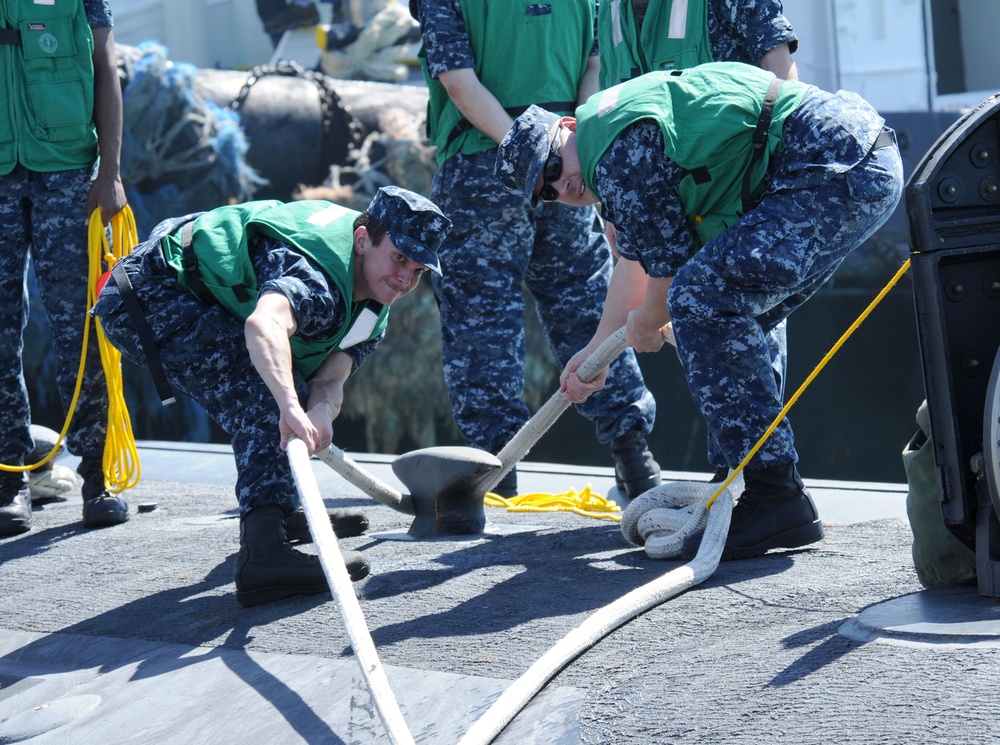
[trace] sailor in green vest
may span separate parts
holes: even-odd
[[[799,79],[792,53],[798,48],[798,41],[779,0],[603,0],[599,3],[598,32],[600,51],[600,89],[605,89],[651,71],[681,69],[713,61],[741,62],[758,66],[783,79]],[[768,334],[772,365],[778,386],[783,395],[787,357],[786,323],[779,323]],[[712,481],[722,481],[729,474],[719,447],[709,438],[708,458],[715,472]],[[606,221],[605,228],[613,249],[617,247],[614,225]]]
[[[605,383],[606,371],[586,385],[575,375],[576,368],[614,331],[626,325],[628,344],[639,352],[655,352],[673,338],[693,398],[731,469],[739,465],[784,408],[768,358],[767,333],[816,292],[831,277],[847,255],[883,225],[902,196],[902,167],[894,135],[871,106],[854,93],[834,94],[740,63],[709,63],[686,71],[654,72],[594,95],[569,118],[534,107],[520,116],[500,145],[496,173],[507,188],[536,195],[541,201],[580,205],[600,202],[602,213],[616,225],[620,253],[599,330],[565,368],[560,381],[571,401],[584,400]],[[753,557],[772,549],[808,545],[823,537],[822,523],[799,474],[791,425],[784,418],[744,469],[746,487],[734,511],[723,559]],[[700,538],[684,543],[685,559],[695,555]]]
[[[231,437],[237,468],[236,494],[240,507],[240,548],[234,576],[239,604],[249,606],[294,595],[324,592],[328,586],[317,557],[294,550],[289,540],[310,540],[284,449],[292,435],[301,439],[312,453],[329,446],[344,396],[344,382],[383,341],[391,303],[413,290],[426,271],[440,272],[437,250],[451,225],[434,204],[414,192],[390,185],[379,190],[364,213],[319,200],[284,203],[276,201],[249,202],[164,221],[153,230],[148,240],[116,264],[93,309],[108,339],[126,358],[149,368],[165,401],[177,390],[196,400]],[[358,535],[367,528],[367,518],[357,510],[330,510],[331,522],[338,536]],[[367,575],[370,567],[360,553],[345,551],[345,563],[354,581]]]
[[[784,15],[781,0],[603,0],[599,3],[598,30],[601,63],[600,88],[604,89],[651,71],[682,69],[713,61],[731,61],[757,65],[784,79],[798,79],[797,70],[791,56],[799,44],[792,27]]]
[[[612,254],[593,210],[546,204],[498,189],[493,172],[498,144],[516,116],[533,103],[567,115],[597,89],[598,59],[596,55],[594,0],[564,0],[553,3],[505,0],[412,0],[411,10],[420,20],[423,44],[420,56],[429,90],[428,133],[440,163],[430,193],[455,226],[440,252],[444,275],[432,279],[441,317],[443,369],[454,416],[466,445],[497,454],[526,423],[531,413],[523,398],[526,377],[525,286],[530,291],[544,336],[557,363],[562,366],[596,329],[612,268]],[[634,355],[630,350],[613,363],[619,372],[605,390],[575,410],[594,423],[596,439],[609,447],[619,491],[629,499],[660,483],[660,470],[645,441],[655,420],[655,401],[644,383]],[[513,468],[495,489],[507,498],[517,493],[517,473]]]
[[[119,170],[122,129],[122,104],[110,9],[106,0],[0,0],[0,194],[0,339],[0,464],[19,467],[32,464],[31,414],[22,361],[23,332],[28,318],[26,279],[30,254],[43,307],[32,307],[32,312],[47,316],[58,361],[56,373],[59,399],[67,409],[73,400],[85,327],[89,262],[87,222],[97,207],[105,225],[127,204]],[[95,335],[91,334],[82,385],[66,441],[69,451],[81,458],[77,470],[82,477],[83,526],[103,527],[128,521],[128,502],[107,492],[102,464],[108,415],[107,391]],[[31,529],[31,495],[23,472],[0,470],[0,536],[14,535]]]

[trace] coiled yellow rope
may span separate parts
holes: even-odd
[[[109,394],[109,416],[106,441],[102,462],[107,490],[117,494],[135,485],[140,473],[138,457],[129,416],[122,393],[121,356],[107,341],[98,323],[97,325],[98,341]],[[89,262],[87,308],[93,307],[97,294],[96,285],[105,265],[110,269],[118,259],[129,254],[137,242],[137,233],[131,209],[127,206],[111,220],[112,250],[109,245],[99,209],[94,212],[89,223],[88,240]],[[51,451],[37,463],[20,466],[0,464],[0,470],[10,472],[32,471],[46,464],[58,453],[68,431],[79,399],[85,367],[89,339],[90,317],[85,311],[84,333],[76,385],[64,424]]]
[[[609,500],[593,491],[588,483],[580,494],[573,490],[558,494],[532,493],[505,498],[491,492],[486,494],[484,502],[486,506],[503,507],[512,512],[542,512],[571,511],[582,516],[600,519],[621,520],[621,509],[614,500]]]
[[[102,462],[107,490],[112,493],[119,493],[136,485],[140,477],[141,469],[129,414],[123,393],[121,354],[108,342],[98,320],[96,324],[98,343],[107,384],[109,401],[107,434]],[[97,283],[102,274],[111,270],[119,259],[129,255],[137,243],[137,230],[131,209],[127,206],[113,218],[111,224],[111,244],[101,223],[99,210],[96,210],[90,221],[89,241],[90,267],[88,281],[88,308],[93,307],[98,294]],[[87,332],[85,329],[84,355],[86,351]]]

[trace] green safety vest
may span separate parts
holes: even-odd
[[[88,167],[94,162],[97,152],[97,134],[93,119],[94,98],[93,39],[82,0],[60,0],[47,4],[26,0],[0,0],[0,106],[5,107],[0,119],[0,175],[11,172],[18,163],[33,171],[48,172]]]
[[[725,62],[705,64],[686,71],[653,72],[596,94],[577,110],[577,140],[583,178],[588,188],[601,199],[592,179],[597,163],[623,129],[642,119],[656,120],[664,136],[664,155],[689,172],[678,185],[679,197],[692,232],[699,247],[735,223],[743,213],[741,195],[742,181],[753,154],[752,140],[770,82],[775,78],[771,73],[749,65]],[[808,86],[798,81],[784,81],[778,94],[762,155],[751,170],[752,197],[759,198],[771,155],[783,147],[782,126],[785,119],[798,106]]]
[[[594,0],[550,0],[547,4],[522,0],[461,0],[463,16],[476,64],[475,73],[484,86],[512,116],[516,117],[533,103],[561,115],[570,114],[575,109],[579,82],[584,74],[593,44]],[[437,159],[440,164],[458,152],[472,154],[498,147],[497,143],[470,125],[450,99],[442,83],[428,74],[425,50],[422,46],[418,55],[428,87],[427,131],[429,142],[437,148]]]
[[[652,71],[682,69],[713,61],[709,38],[707,0],[650,0],[640,31],[631,0],[601,0],[598,10],[598,39],[601,57],[600,88],[604,89]]]
[[[315,261],[339,291],[347,319],[344,325],[328,339],[306,341],[294,334],[290,340],[294,366],[308,378],[313,375],[330,354],[378,337],[386,328],[390,308],[372,300],[353,302],[354,253],[353,246],[353,223],[360,213],[322,200],[307,200],[283,203],[274,199],[222,207],[203,214],[187,225],[164,238],[161,244],[166,263],[176,271],[179,285],[199,297],[199,280],[211,297],[237,318],[245,321],[256,307],[259,289],[248,248],[248,238],[259,233],[282,241]],[[185,264],[184,247],[185,227],[190,231],[190,243],[197,269],[192,273],[190,260]]]

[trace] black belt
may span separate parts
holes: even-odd
[[[161,403],[165,406],[175,402],[175,397],[165,374],[155,338],[146,318],[124,266],[118,261],[111,270],[111,278],[117,286],[124,305],[139,339],[141,349],[146,360],[147,367],[151,374]]]
[[[4,28],[0,28],[0,45],[22,46],[22,39],[20,31],[14,29]]]
[[[189,290],[194,294],[202,305],[209,306],[214,304],[215,300],[202,281],[198,268],[198,262],[192,245],[193,221],[189,221],[183,225],[181,233],[182,241],[182,266]]]

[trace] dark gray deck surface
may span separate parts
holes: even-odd
[[[813,548],[724,564],[705,583],[624,625],[564,669],[496,742],[644,745],[651,743],[996,743],[999,605],[970,591],[922,592],[912,568],[902,485],[810,483],[827,525],[827,537]],[[31,533],[0,541],[0,743],[379,743],[388,741],[346,642],[345,630],[329,594],[243,609],[235,601],[231,575],[238,543],[231,457],[226,448],[142,443],[143,480],[129,495],[133,515],[128,524],[91,532],[81,528],[79,496],[36,509]],[[562,637],[601,607],[679,564],[653,561],[623,541],[616,524],[568,514],[518,514],[488,508],[490,522],[523,530],[478,539],[404,542],[363,535],[340,543],[364,551],[373,566],[371,577],[355,585],[369,628],[416,742],[451,745],[506,687]],[[522,490],[561,491],[590,484],[606,495],[611,471],[525,463],[520,467]],[[370,501],[317,461],[314,467],[327,502],[367,506],[373,534],[407,529],[410,518]],[[354,456],[388,482],[390,458]],[[155,500],[157,510],[137,515],[136,505]]]

